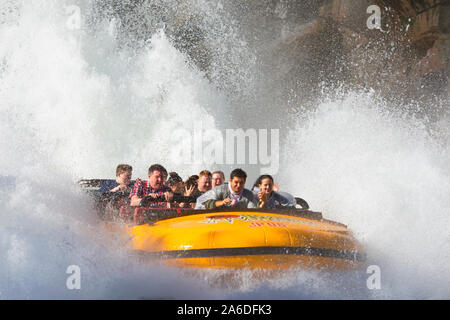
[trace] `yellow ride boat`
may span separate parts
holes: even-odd
[[[335,222],[323,219],[321,213],[300,209],[267,210],[263,209],[224,209],[206,210],[156,209],[136,208],[134,214],[148,217],[147,221],[143,224],[126,227],[126,231],[131,237],[131,249],[143,258],[159,258],[169,265],[197,268],[216,268],[285,269],[293,267],[321,269],[321,268],[342,270],[360,268],[364,260],[364,255],[362,247],[345,225]]]
[[[169,265],[193,268],[216,268],[235,269],[248,268],[256,270],[284,270],[292,267],[337,270],[357,269],[363,266],[365,256],[362,246],[355,238],[347,227],[340,223],[324,219],[321,213],[309,210],[308,204],[300,198],[295,198],[298,205],[276,209],[241,209],[225,208],[210,210],[198,210],[178,208],[150,208],[145,205],[138,207],[127,206],[128,194],[122,196],[112,193],[98,195],[94,192],[100,215],[104,220],[119,220],[123,222],[111,225],[111,230],[124,231],[129,241],[129,248],[141,258],[161,261]],[[81,184],[89,191],[97,189],[102,180],[82,180]],[[179,199],[183,202],[189,199]]]

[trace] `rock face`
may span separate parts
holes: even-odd
[[[450,1],[428,0],[422,1],[406,0],[389,3],[393,1],[380,1],[390,6],[395,10],[399,20],[411,24],[411,30],[408,35],[415,55],[413,60],[410,61],[411,69],[411,75],[415,80],[416,87],[419,85],[427,89],[430,94],[438,95],[447,93],[447,98],[450,91],[450,82],[448,81],[450,74]]]
[[[334,91],[335,87],[372,89],[398,104],[408,106],[420,104],[418,109],[429,115],[435,113],[437,118],[448,109],[450,86],[450,0],[322,0],[300,1],[296,0],[220,1],[216,2],[234,19],[224,19],[224,25],[215,26],[218,22],[198,12],[191,4],[197,2],[186,0],[158,1],[148,0],[118,2],[111,0],[99,0],[97,6],[100,17],[111,16],[120,20],[121,41],[134,47],[144,46],[146,42],[162,22],[166,26],[165,31],[177,49],[184,53],[211,79],[219,79],[218,84],[222,89],[229,82],[240,86],[245,61],[253,61],[253,57],[241,60],[241,50],[232,50],[240,46],[232,40],[224,41],[225,34],[235,29],[255,53],[256,67],[251,66],[253,89],[250,85],[248,91],[255,90],[248,100],[267,107],[266,112],[270,112],[273,105],[284,105],[288,100],[288,112],[291,106],[306,106],[326,90]],[[227,28],[225,23],[237,23]]]
[[[306,28],[286,39],[280,44],[278,53],[284,53],[293,67],[285,74],[286,78],[295,78],[295,74],[299,72],[298,67],[307,73],[309,87],[316,87],[323,81],[341,80],[363,88],[373,88],[389,99],[394,99],[398,102],[408,104],[414,101],[430,102],[443,104],[448,103],[450,88],[449,76],[450,72],[450,1],[434,0],[369,1],[365,0],[354,1],[350,0],[329,0],[323,2],[316,19]],[[314,56],[308,62],[308,55]]]

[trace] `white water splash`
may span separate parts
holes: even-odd
[[[111,177],[117,163],[126,162],[134,164],[134,176],[145,177],[148,164],[159,161],[171,169],[175,162],[168,151],[171,131],[181,127],[190,130],[198,118],[210,124],[225,127],[227,119],[213,117],[227,108],[226,99],[186,57],[178,52],[162,31],[153,35],[143,49],[135,51],[118,46],[108,20],[96,31],[68,29],[64,5],[71,4],[57,1],[7,1],[13,9],[1,21],[0,45],[0,152],[0,174],[16,177],[15,191],[9,185],[0,189],[0,290],[2,299],[91,298],[266,298],[277,299],[324,298],[448,298],[449,232],[449,167],[448,135],[443,134],[444,144],[438,144],[419,121],[392,112],[371,96],[355,94],[323,103],[312,113],[302,119],[280,148],[284,153],[280,186],[307,199],[313,209],[322,211],[325,217],[346,223],[367,247],[369,262],[381,266],[383,289],[374,293],[365,287],[366,273],[343,273],[310,272],[294,269],[273,280],[254,282],[247,272],[236,273],[238,288],[216,288],[210,285],[221,274],[206,272],[191,278],[174,269],[142,264],[128,257],[121,241],[103,230],[92,212],[90,200],[77,188],[75,181],[82,177]],[[79,265],[82,273],[82,291],[71,291],[66,288],[66,268],[73,264]],[[186,176],[199,168],[178,166],[177,171]],[[229,61],[219,61],[218,66],[228,65]],[[219,69],[217,78],[227,73]],[[244,121],[251,127],[253,122],[250,118]]]
[[[450,154],[426,129],[419,120],[391,111],[381,102],[366,94],[349,94],[342,99],[324,102],[306,121],[299,122],[298,129],[292,131],[285,146],[285,165],[289,167],[289,173],[295,173],[296,180],[286,174],[282,179],[287,188],[308,199],[312,208],[323,212],[326,217],[348,224],[358,238],[362,240],[368,251],[368,263],[380,266],[383,276],[383,295],[388,298],[441,298],[450,296],[448,272],[450,245],[449,239],[450,221],[449,213],[450,203],[448,195],[450,191]]]

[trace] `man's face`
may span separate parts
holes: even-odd
[[[154,171],[149,176],[149,183],[152,188],[157,189],[162,188],[160,187],[164,186],[165,177],[163,173],[158,170],[156,170]]]
[[[125,171],[127,172],[120,173],[117,177],[116,181],[120,184],[123,184],[127,185],[131,182],[132,172],[130,171]]]
[[[216,188],[215,187],[223,184],[224,183],[224,179],[220,173],[214,173],[212,176],[212,188]]]
[[[229,180],[230,186],[231,189],[236,193],[240,193],[243,189],[245,185],[246,180],[245,178],[237,177],[232,177],[234,178]]]
[[[211,188],[211,177],[206,175],[202,176],[201,176],[198,181],[198,190],[202,192],[205,192],[210,190]]]

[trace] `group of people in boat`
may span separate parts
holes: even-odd
[[[132,166],[125,164],[119,164],[116,169],[116,181],[105,181],[101,186],[99,192],[103,193],[116,192],[127,193],[131,206],[140,206],[143,198],[148,196],[157,199],[162,199],[166,201],[149,203],[154,207],[191,207],[197,209],[211,209],[224,207],[247,208],[262,208],[273,209],[279,206],[290,206],[294,204],[288,196],[278,192],[278,188],[271,175],[261,175],[256,181],[251,190],[245,188],[247,176],[246,172],[238,168],[231,171],[228,182],[225,181],[225,174],[221,171],[213,171],[203,170],[197,175],[192,175],[185,181],[175,172],[168,172],[161,164],[152,164],[148,170],[148,180],[137,179],[133,185],[132,180]],[[196,199],[196,203],[173,203],[174,194]]]

